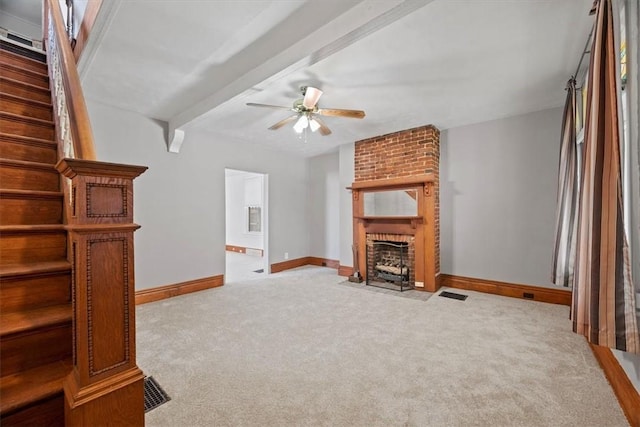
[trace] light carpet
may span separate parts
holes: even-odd
[[[347,280],[339,282],[340,286],[341,285],[363,290],[365,291],[372,292],[383,293],[391,296],[415,299],[425,301],[430,298],[434,294],[430,292],[420,291],[413,289],[407,289],[402,291],[375,286],[371,285],[367,285],[364,281],[360,283],[351,282]]]
[[[137,306],[138,365],[149,375],[153,375],[172,400],[146,414],[147,426],[594,426],[628,426],[613,393],[583,337],[571,333],[567,307],[464,291],[470,296],[465,302],[435,296],[423,301],[343,286],[334,269],[307,267],[267,276],[264,280],[249,281]]]

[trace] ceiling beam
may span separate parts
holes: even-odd
[[[372,33],[389,25],[416,10],[428,4],[434,0],[389,0],[372,2],[360,0],[335,2],[323,2],[311,1],[307,2],[281,23],[223,64],[216,65],[215,78],[205,82],[194,89],[206,95],[194,104],[182,107],[177,103],[177,113],[168,120],[167,133],[167,144],[170,152],[178,152],[184,136],[184,126],[220,105],[262,83],[265,84],[289,73],[317,62],[341,50]],[[177,144],[176,135],[181,135]]]

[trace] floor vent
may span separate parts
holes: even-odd
[[[11,30],[1,27],[0,28],[0,37],[15,42],[19,43],[42,52],[42,40],[34,39],[29,38],[29,37]]]
[[[451,292],[445,291],[444,291],[440,293],[439,296],[449,298],[463,301],[467,299],[468,296]]]
[[[171,400],[169,396],[166,393],[160,386],[153,377],[145,377],[144,382],[144,401],[145,413]]]

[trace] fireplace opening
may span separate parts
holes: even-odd
[[[412,289],[414,288],[412,281],[412,262],[410,258],[410,245],[406,242],[400,242],[380,240],[373,240],[367,247],[366,263],[367,265],[366,285],[374,286],[401,291]]]

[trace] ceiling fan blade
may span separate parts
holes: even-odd
[[[267,129],[272,130],[276,130],[293,121],[297,119],[300,116],[297,114],[290,116],[276,123]]]
[[[328,116],[335,116],[351,118],[356,118],[361,119],[365,117],[365,112],[361,110],[332,109],[322,108],[316,111],[316,115],[317,114]]]
[[[308,86],[305,90],[304,98],[302,104],[307,109],[313,109],[323,93],[322,91],[316,88]]]
[[[274,105],[265,104],[255,103],[246,103],[247,106],[258,107],[268,108],[279,109],[292,110],[291,107],[278,106]]]
[[[319,129],[318,129],[322,136],[326,136],[332,133],[332,132],[323,120],[316,116],[314,116],[313,119],[314,120],[320,125]]]

